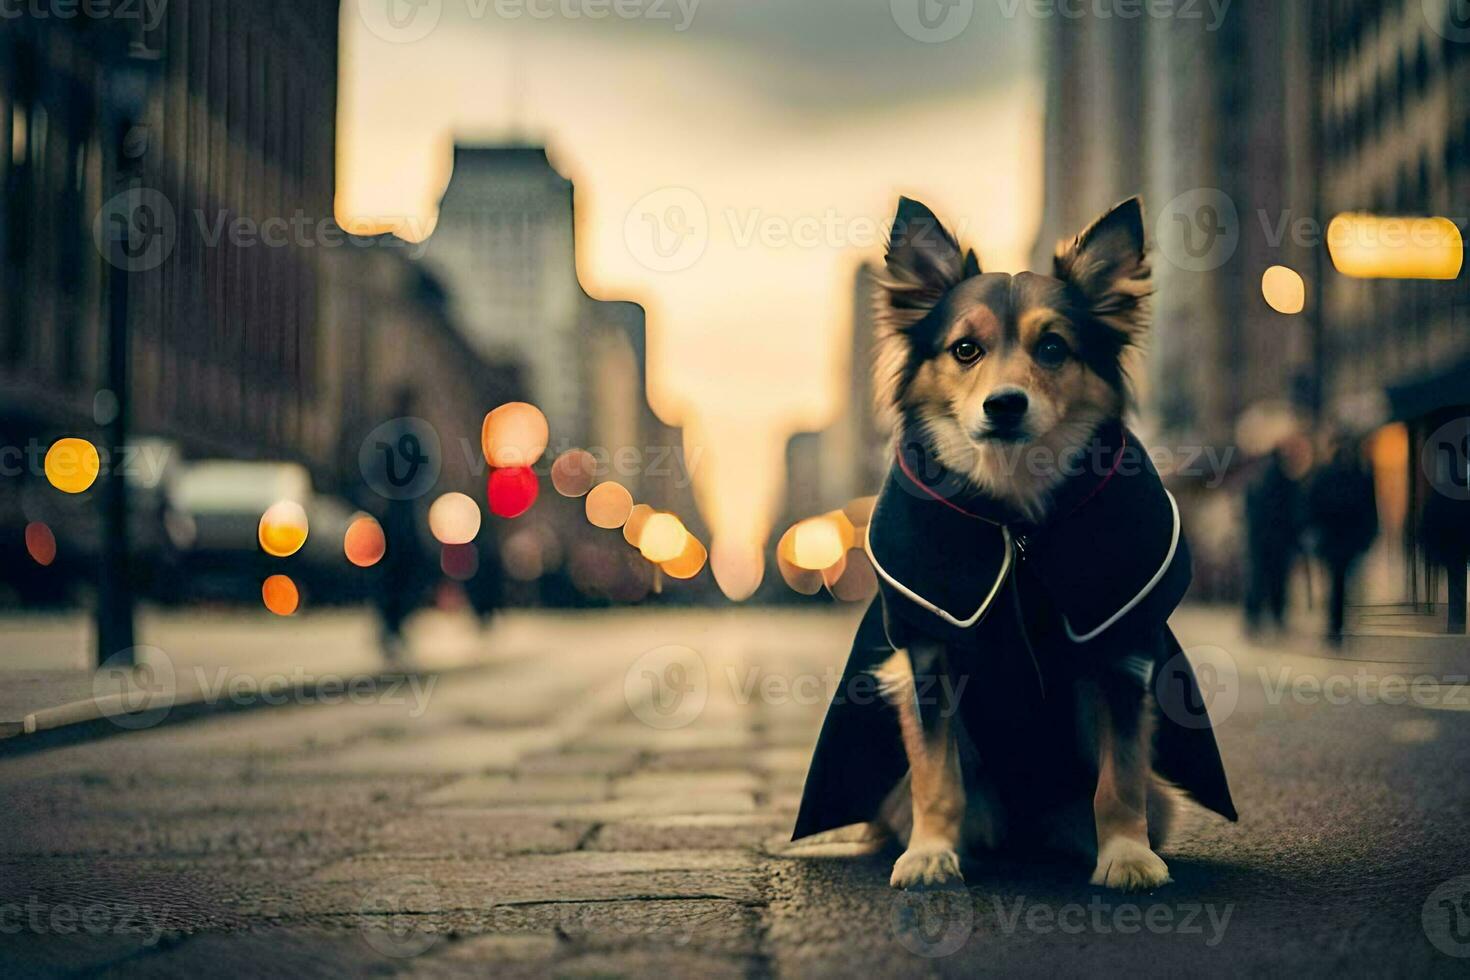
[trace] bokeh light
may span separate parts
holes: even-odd
[[[1345,212],[1335,217],[1328,226],[1327,243],[1334,266],[1343,275],[1358,278],[1453,280],[1458,278],[1463,266],[1465,249],[1461,233],[1454,221],[1443,217],[1397,217]]]
[[[1277,312],[1288,315],[1295,315],[1304,311],[1306,303],[1306,289],[1304,280],[1296,271],[1282,265],[1275,265],[1266,270],[1262,278],[1262,291],[1267,304]]]
[[[272,557],[283,558],[289,557],[300,551],[308,538],[309,528],[307,515],[303,507],[295,501],[283,500],[271,505],[265,512],[260,520],[258,528],[258,540],[263,551]]]
[[[673,515],[665,513],[655,513],[648,518],[639,537],[639,548],[644,558],[656,564],[674,560],[683,553],[689,534],[680,520]]]
[[[538,500],[540,487],[539,478],[533,470],[527,467],[492,469],[487,486],[487,499],[491,512],[500,518],[515,519],[527,513]]]
[[[100,457],[97,448],[86,440],[78,438],[64,438],[53,444],[48,451],[44,461],[44,470],[48,481],[58,490],[71,494],[82,494],[95,483],[100,471]]]
[[[56,538],[47,524],[39,522],[34,522],[27,525],[24,531],[24,538],[27,552],[36,563],[44,567],[49,566],[55,561],[57,550]]]
[[[344,535],[344,552],[348,561],[355,566],[362,568],[372,567],[382,560],[386,552],[386,537],[380,525],[372,516],[361,514],[354,518]]]
[[[576,449],[562,454],[554,463],[551,470],[552,483],[558,493],[567,498],[579,498],[585,496],[592,488],[598,466],[596,458],[586,450]]]
[[[478,550],[471,544],[445,544],[441,551],[441,569],[445,575],[456,581],[463,582],[469,581],[477,574],[479,567],[479,559]]]
[[[615,482],[606,482],[595,487],[587,496],[585,505],[587,518],[594,526],[609,530],[621,529],[630,517],[633,507],[633,499],[631,493],[621,485]]]
[[[486,415],[482,428],[482,450],[487,461],[492,467],[501,468],[529,467],[534,465],[545,452],[549,439],[549,427],[545,415],[534,406],[520,401],[502,405]]]
[[[637,549],[641,549],[643,531],[648,521],[656,512],[650,505],[640,504],[633,507],[623,527],[623,535],[628,544]]]
[[[502,562],[506,572],[513,580],[524,582],[533,582],[544,576],[548,570],[548,551],[540,534],[532,527],[517,532],[506,539],[501,550]]]
[[[473,499],[463,493],[453,492],[442,495],[431,506],[428,517],[430,530],[435,539],[444,545],[467,545],[474,541],[480,530],[482,519],[480,508]]]
[[[267,610],[278,616],[287,617],[295,614],[300,606],[300,594],[295,582],[287,575],[272,575],[264,581],[262,588],[262,597]]]
[[[876,575],[866,554],[862,549],[853,549],[847,553],[844,572],[830,585],[831,592],[839,601],[856,603],[870,600],[877,594],[878,586]]]
[[[792,544],[792,564],[802,569],[818,571],[830,567],[840,560],[848,548],[840,526],[828,516],[801,521],[794,529]]]
[[[669,577],[679,580],[689,580],[699,575],[708,562],[708,552],[704,545],[691,533],[686,535],[685,546],[680,555],[662,564],[662,569]]]

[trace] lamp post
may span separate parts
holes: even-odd
[[[154,245],[150,237],[158,233],[155,216],[151,216],[141,182],[149,135],[144,120],[156,57],[133,46],[107,60],[101,112],[109,202],[99,219],[102,224],[99,244],[103,246],[106,323],[102,376],[116,400],[114,416],[104,424],[104,442],[110,462],[101,478],[101,557],[96,615],[97,664],[131,665],[135,644],[135,601],[129,537],[128,485],[121,464],[130,433],[130,285],[139,260]]]

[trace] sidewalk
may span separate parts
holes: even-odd
[[[0,669],[0,740],[113,718],[122,727],[147,727],[126,718],[178,710],[252,706],[263,700],[308,694],[326,684],[345,685],[410,669],[416,672],[434,673],[480,666],[514,650],[527,621],[505,616],[492,635],[482,633],[471,617],[433,611],[422,612],[409,622],[408,637],[413,664],[388,665],[377,650],[376,623],[366,611],[332,611],[282,619],[265,613],[195,610],[187,612],[151,611],[139,615],[136,659],[142,670],[95,669],[92,622],[82,615],[13,618],[6,622],[7,657]]]

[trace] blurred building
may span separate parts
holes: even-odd
[[[871,496],[880,490],[890,464],[891,422],[881,414],[875,400],[872,363],[874,342],[873,297],[876,268],[864,262],[855,273],[850,345],[835,358],[838,375],[845,380],[844,403],[832,425],[819,432],[798,433],[789,439],[786,449],[786,489],[782,512],[775,529],[777,536],[796,521],[843,507],[856,498]]]
[[[159,7],[163,20],[151,25],[144,10],[124,17],[125,5],[102,5],[107,17],[5,17],[0,28],[0,171],[5,191],[0,210],[6,289],[0,312],[0,369],[8,418],[35,411],[53,420],[87,421],[102,374],[101,332],[109,277],[95,240],[113,196],[132,187],[139,196],[119,216],[158,229],[130,267],[130,316],[136,426],[219,451],[309,452],[324,448],[310,422],[319,388],[316,310],[320,289],[319,249],[301,247],[288,229],[282,247],[269,247],[250,233],[268,218],[287,219],[308,238],[333,214],[338,0],[269,0],[249,4],[196,0]],[[127,99],[144,127],[127,134],[111,130],[125,111],[111,103]],[[236,233],[257,239],[240,246]]]
[[[576,271],[574,185],[553,166],[544,148],[519,144],[455,147],[453,173],[441,203],[438,224],[425,246],[423,264],[447,285],[455,315],[482,356],[524,364],[526,397],[545,412],[551,428],[550,458],[575,447],[589,450],[599,460],[598,480],[615,480],[628,488],[637,502],[677,514],[696,535],[709,542],[695,506],[691,471],[697,460],[685,452],[681,430],[662,423],[647,404],[646,315],[635,302],[595,300],[583,290]],[[548,493],[526,521],[535,527],[536,543],[523,542],[521,549],[528,554],[538,549],[558,559],[540,564],[559,573],[567,564],[623,571],[630,555],[637,557],[620,535],[592,528],[585,519],[581,500],[564,500]],[[592,590],[628,600],[640,596],[639,590],[624,582],[618,587],[598,586]],[[568,597],[561,592],[544,600],[559,602]],[[564,586],[551,581],[541,591]]]
[[[576,277],[573,231],[573,185],[550,163],[543,146],[455,146],[452,176],[440,205],[439,221],[426,247],[424,260],[449,287],[457,313],[475,346],[490,356],[517,360],[527,366],[527,380],[537,404],[549,418],[554,438],[583,431],[587,420],[585,363],[581,343],[585,296]]]
[[[1470,154],[1467,28],[1452,18],[1454,5],[1407,0],[1236,0],[1217,24],[1204,10],[1198,17],[1052,18],[1046,24],[1048,90],[1046,215],[1036,252],[1038,266],[1048,268],[1053,245],[1122,197],[1143,192],[1151,221],[1157,294],[1154,336],[1143,386],[1146,429],[1172,445],[1236,446],[1242,418],[1292,412],[1311,430],[1396,422],[1408,431],[1372,441],[1388,529],[1408,545],[1397,558],[1401,579],[1376,593],[1418,602],[1437,593],[1433,573],[1415,555],[1412,531],[1427,488],[1415,455],[1422,439],[1456,403],[1455,378],[1469,391],[1466,276],[1455,282],[1352,280],[1336,272],[1326,246],[1326,225],[1341,212],[1450,216],[1463,226]],[[1285,265],[1305,278],[1308,302],[1301,315],[1279,314],[1264,301],[1262,276],[1271,265]],[[1364,411],[1362,395],[1378,392],[1387,412]]]
[[[74,498],[51,491],[38,468],[39,455],[60,435],[82,436],[102,445],[107,408],[107,326],[114,298],[126,296],[133,443],[155,450],[159,467],[201,457],[285,461],[306,465],[317,491],[351,497],[359,507],[379,503],[363,487],[357,452],[365,434],[394,414],[393,395],[403,387],[420,394],[419,410],[445,437],[445,484],[483,494],[483,474],[459,446],[476,447],[484,408],[520,393],[513,370],[488,362],[453,325],[443,288],[405,257],[401,241],[353,239],[333,222],[338,52],[338,0],[192,0],[164,5],[101,5],[107,16],[0,18],[0,263],[5,277],[0,304],[0,446],[39,450],[0,481],[0,563],[22,584],[45,577],[19,544],[26,522],[45,519],[60,540],[55,567],[77,582],[95,576],[99,486]],[[153,548],[162,538],[157,480],[133,487],[134,549]],[[107,239],[118,227],[133,234],[118,250]]]

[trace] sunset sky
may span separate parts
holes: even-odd
[[[767,535],[782,492],[784,442],[793,432],[824,428],[844,409],[841,352],[850,341],[853,271],[864,258],[877,258],[899,192],[934,205],[997,271],[1023,268],[1040,216],[1042,96],[1036,23],[979,0],[964,30],[942,44],[917,40],[903,29],[919,0],[620,0],[636,17],[567,15],[617,8],[594,0],[416,0],[349,0],[344,7],[338,216],[402,222],[419,234],[432,227],[435,204],[448,179],[452,140],[542,142],[577,187],[579,276],[595,297],[636,299],[649,310],[650,404],[705,452],[697,475],[702,509],[716,537],[716,571],[728,592],[742,593],[742,561]],[[649,222],[690,230],[672,256],[651,251]]]

